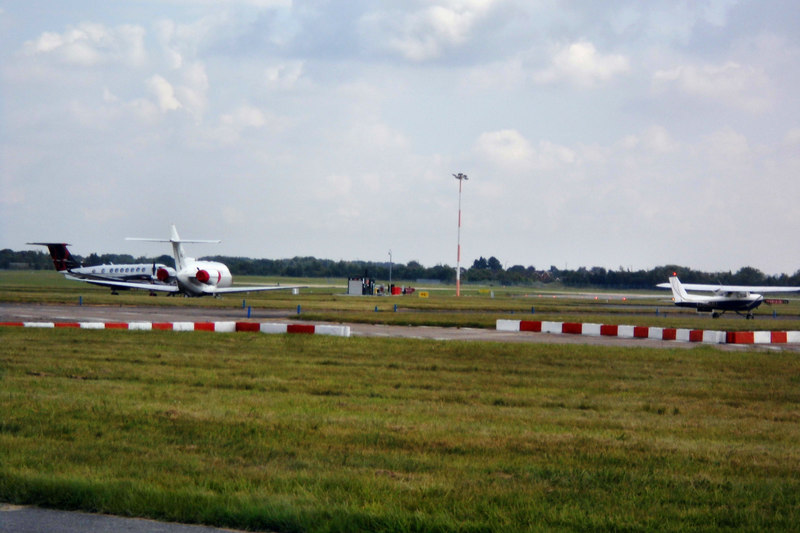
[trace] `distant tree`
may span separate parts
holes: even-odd
[[[477,270],[488,269],[488,264],[487,260],[483,257],[482,256],[477,259],[473,261],[473,264],[471,268]]]

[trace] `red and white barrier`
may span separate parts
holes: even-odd
[[[499,319],[496,323],[496,330],[514,332],[518,331],[538,332],[556,334],[568,334],[592,336],[606,336],[622,338],[639,338],[713,344],[775,344],[800,343],[800,331],[756,331],[734,332],[672,328],[584,323],[514,320]]]
[[[62,328],[139,330],[150,331],[154,330],[187,331],[246,332],[304,334],[313,334],[350,337],[350,326],[302,324],[265,323],[251,322],[231,322],[168,322],[164,323],[154,322],[0,322],[0,326],[10,326],[40,328]]]

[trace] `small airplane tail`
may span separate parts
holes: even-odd
[[[673,276],[669,278],[670,286],[672,290],[675,303],[679,303],[684,301],[689,300],[689,296],[685,289],[682,285],[677,276]]]
[[[26,243],[32,245],[38,245],[47,246],[54,264],[55,269],[60,272],[68,271],[72,269],[82,267],[81,263],[74,259],[67,248],[68,244],[64,243],[51,243],[38,242],[34,243]]]

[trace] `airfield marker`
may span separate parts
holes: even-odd
[[[458,232],[457,236],[458,240],[457,247],[457,258],[456,281],[456,297],[460,296],[460,271],[461,249],[460,243],[461,221],[461,205],[462,183],[463,181],[468,179],[467,175],[462,173],[454,174],[453,175],[459,182],[458,218]]]

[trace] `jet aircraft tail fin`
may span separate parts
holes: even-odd
[[[194,262],[196,259],[187,257],[183,249],[182,243],[219,243],[219,240],[186,240],[179,237],[176,227],[172,224],[171,229],[171,239],[133,238],[125,238],[129,240],[155,242],[168,242],[172,244],[173,250],[173,256],[175,261],[176,269],[179,271],[183,270],[188,264]]]
[[[75,260],[67,248],[68,244],[66,243],[54,243],[37,242],[33,243],[26,243],[30,245],[38,245],[47,246],[54,264],[55,269],[60,272],[68,271],[72,269],[82,267],[81,263]]]

